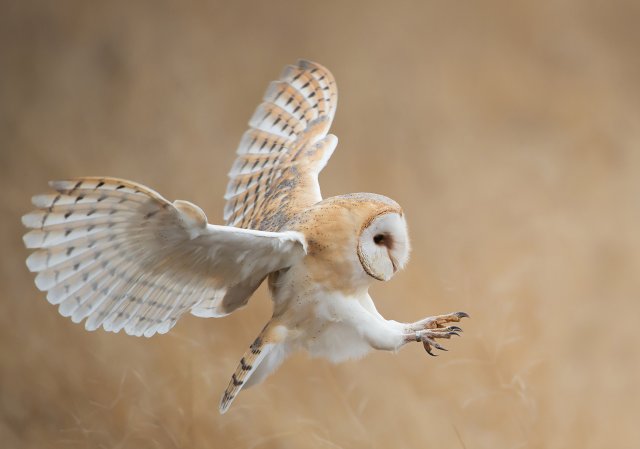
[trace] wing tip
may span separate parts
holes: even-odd
[[[43,292],[47,291],[55,286],[55,282],[51,278],[51,277],[46,275],[45,273],[41,272],[35,278],[34,282],[39,291]]]
[[[219,403],[218,409],[220,414],[223,415],[227,412],[231,404],[232,400],[228,400],[227,398],[226,391],[225,393],[222,397]]]
[[[292,72],[303,70],[301,71],[311,70],[315,71],[320,70],[324,71],[330,74],[329,70],[320,64],[305,58],[300,58],[293,64],[286,65],[283,69],[279,78],[279,80],[286,80],[290,76]]]
[[[40,251],[36,251],[29,255],[26,260],[26,265],[30,272],[37,272],[43,269],[43,264],[42,255]]]
[[[31,229],[37,229],[41,228],[42,224],[42,213],[39,211],[33,211],[26,214],[21,217],[21,221],[24,226]]]
[[[69,180],[51,180],[47,183],[50,188],[51,188],[55,190],[63,189],[63,186],[70,182]]]
[[[42,231],[35,229],[28,232],[21,237],[26,248],[31,249],[37,249],[42,247],[44,234]]]
[[[320,70],[329,71],[324,66],[316,62],[309,59],[304,58],[300,58],[296,61],[295,66],[303,70],[315,69]]]

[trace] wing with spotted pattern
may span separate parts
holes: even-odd
[[[250,128],[244,134],[237,150],[237,157],[229,174],[230,179],[225,196],[226,202],[224,216],[227,224],[237,227],[272,231],[278,231],[297,211],[314,204],[322,199],[317,177],[337,145],[337,137],[327,134],[333,119],[337,104],[337,87],[332,74],[325,68],[317,63],[301,60],[295,65],[286,67],[279,79],[271,83],[249,123]]]
[[[37,274],[35,282],[39,290],[46,291],[49,302],[59,305],[59,312],[77,322],[87,319],[85,327],[92,331],[102,326],[105,330],[117,332],[123,329],[130,335],[145,336],[167,332],[187,310],[198,316],[222,316],[245,303],[226,304],[225,295],[239,284],[260,282],[269,273],[289,266],[304,255],[305,238],[297,232],[264,232],[208,224],[204,211],[191,203],[178,200],[172,203],[150,189],[132,182],[111,178],[83,178],[74,180],[51,182],[54,193],[35,196],[32,202],[38,209],[22,217],[23,224],[32,230],[23,237],[26,247],[36,249],[27,259],[27,267]]]

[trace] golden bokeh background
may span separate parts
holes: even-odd
[[[637,334],[640,303],[640,4],[636,1],[427,1],[410,2],[286,1],[254,2],[2,1],[0,17],[0,173],[1,177],[0,438],[2,448],[565,448],[640,448],[640,346]],[[261,386],[243,392],[226,415],[218,415],[217,402],[243,352],[270,315],[270,303],[263,288],[246,309],[220,321],[186,316],[169,334],[146,340],[102,331],[90,333],[60,316],[36,289],[26,268],[20,216],[30,210],[29,197],[46,189],[47,180],[85,175],[110,175],[143,182],[171,199],[188,199],[204,208],[212,222],[221,223],[226,176],[245,125],[267,85],[285,65],[301,57],[316,60],[331,69],[339,83],[340,102],[333,129],[341,143],[320,178],[325,196],[357,191],[379,192],[398,200],[407,213],[413,244],[412,263],[390,283],[373,285],[372,295],[386,318],[407,321],[459,309],[470,313],[463,338],[447,343],[450,351],[433,360],[418,345],[335,366],[298,353]]]

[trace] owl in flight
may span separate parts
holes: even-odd
[[[426,318],[409,324],[385,319],[377,310],[367,290],[374,281],[387,281],[408,262],[409,242],[403,210],[393,199],[365,192],[322,199],[317,177],[336,147],[337,137],[328,133],[337,105],[337,88],[333,76],[323,65],[301,60],[295,65],[286,67],[279,79],[271,83],[239,144],[226,191],[224,215],[227,226],[209,224],[203,209],[185,200],[171,202],[149,188],[130,181],[106,177],[90,177],[50,182],[53,192],[32,198],[37,209],[21,219],[29,231],[23,238],[27,247],[35,249],[26,261],[30,271],[38,273],[34,282],[52,304],[59,304],[59,312],[77,323],[86,319],[85,328],[90,331],[98,329],[147,337],[168,332],[185,312],[201,317],[222,317],[244,306],[266,278],[274,304],[273,315],[242,357],[219,404],[223,414],[242,388],[258,383],[276,369],[291,352],[302,349],[335,362],[360,357],[374,349],[396,351],[408,342],[421,342],[428,353],[444,349],[437,340],[457,335],[462,329],[451,324],[469,315],[460,312]]]

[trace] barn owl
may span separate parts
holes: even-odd
[[[437,341],[459,335],[460,328],[452,324],[469,315],[459,312],[430,317],[408,324],[385,319],[377,310],[368,292],[373,282],[390,280],[407,262],[410,248],[404,212],[396,202],[378,194],[358,193],[322,199],[317,177],[337,145],[337,138],[328,132],[337,106],[337,88],[332,74],[323,66],[306,60],[285,68],[279,79],[271,83],[240,141],[225,195],[224,217],[227,226],[210,224],[201,208],[185,200],[170,201],[144,185],[109,177],[88,177],[51,182],[52,193],[32,197],[36,210],[23,216],[23,224],[31,229],[23,238],[27,247],[34,250],[27,259],[28,270],[36,272],[35,285],[47,294],[48,302],[59,305],[60,313],[91,331],[98,329],[147,337],[168,332],[185,312],[201,317],[223,317],[242,307],[266,278],[274,304],[273,314],[240,361],[219,404],[220,413],[224,413],[242,388],[261,382],[293,352],[301,349],[336,362],[363,356],[373,349],[395,351],[410,342],[421,342],[428,353],[444,349]]]

